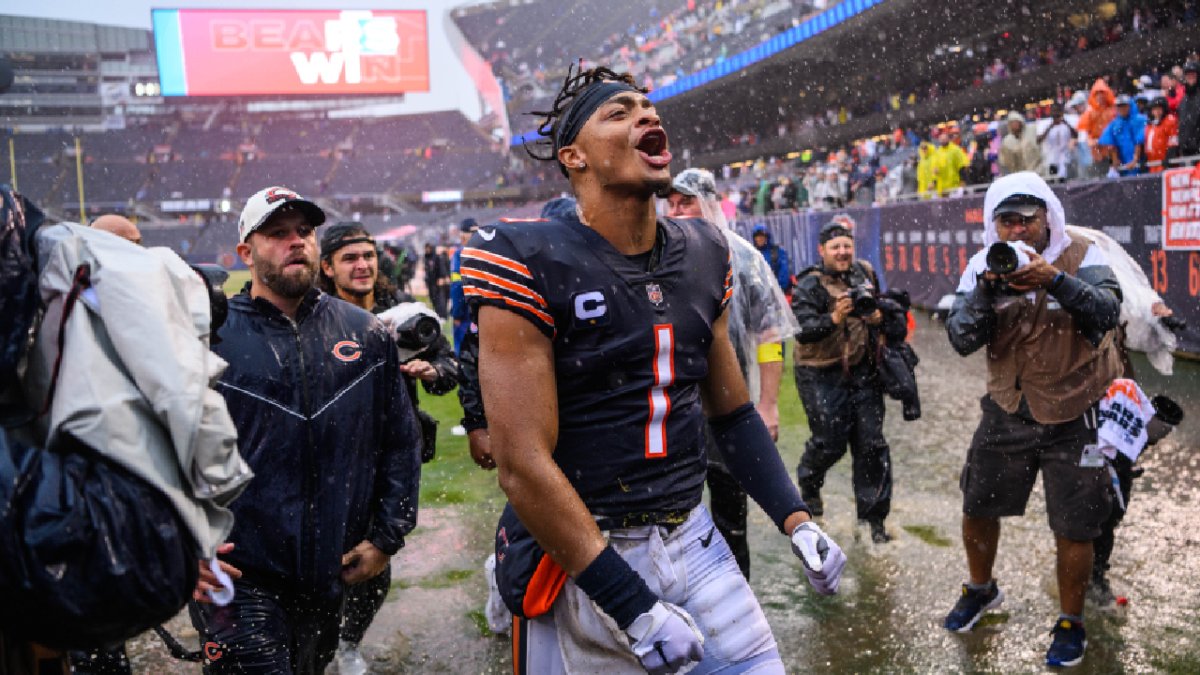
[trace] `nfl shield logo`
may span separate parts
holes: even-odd
[[[657,307],[661,305],[664,299],[663,293],[660,286],[654,282],[646,285],[646,290],[649,301]]]

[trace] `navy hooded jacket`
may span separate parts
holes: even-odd
[[[789,256],[787,250],[773,242],[773,238],[768,228],[762,224],[756,224],[752,230],[752,237],[762,234],[766,236],[766,244],[760,248],[755,242],[755,247],[761,252],[775,274],[782,290],[787,294],[791,289],[792,285]]]
[[[228,316],[213,350],[230,364],[216,386],[223,395],[238,432],[239,451],[255,472],[255,478],[231,507],[237,520],[229,539],[236,549],[224,558],[243,571],[248,582],[324,597],[337,597],[341,592],[341,556],[365,539],[390,556],[396,552],[416,523],[420,469],[420,434],[399,366],[397,348],[373,314],[313,289],[303,300],[293,321],[265,299],[252,299],[246,291],[230,299]]]

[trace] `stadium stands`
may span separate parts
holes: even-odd
[[[284,184],[313,196],[407,194],[429,190],[470,189],[494,185],[507,162],[491,141],[458,111],[450,111],[400,117],[360,120],[309,120],[259,116],[226,117],[223,124],[206,130],[199,124],[139,125],[124,129],[78,134],[84,155],[83,169],[86,200],[97,208],[134,201],[155,203],[163,200],[239,198],[270,184]],[[63,130],[35,133],[13,134],[18,185],[45,206],[74,208],[79,199],[74,167],[75,134]],[[170,152],[154,153],[155,148],[168,148]]]
[[[146,189],[145,198],[152,201],[194,198],[218,198],[224,195],[236,169],[235,163],[229,161],[216,159],[197,159],[159,164],[151,166],[151,177]]]

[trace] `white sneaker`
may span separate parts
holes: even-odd
[[[449,430],[453,436],[464,436],[468,433],[462,425],[456,425]]]
[[[496,561],[494,553],[487,558],[484,566],[486,579],[488,583],[489,593],[485,608],[485,616],[490,630],[497,635],[506,635],[510,632],[513,620],[513,616],[504,603],[500,595],[495,576]]]
[[[340,675],[366,675],[368,672],[367,664],[360,651],[357,644],[344,641],[339,641],[338,647],[335,657],[335,662],[337,666],[337,673]]]

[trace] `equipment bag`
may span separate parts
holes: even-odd
[[[198,547],[167,497],[130,472],[67,435],[60,435],[57,446],[43,449],[22,443],[7,431],[0,430],[0,629],[14,636],[58,649],[92,649],[121,642],[172,618],[187,602],[198,578]]]

